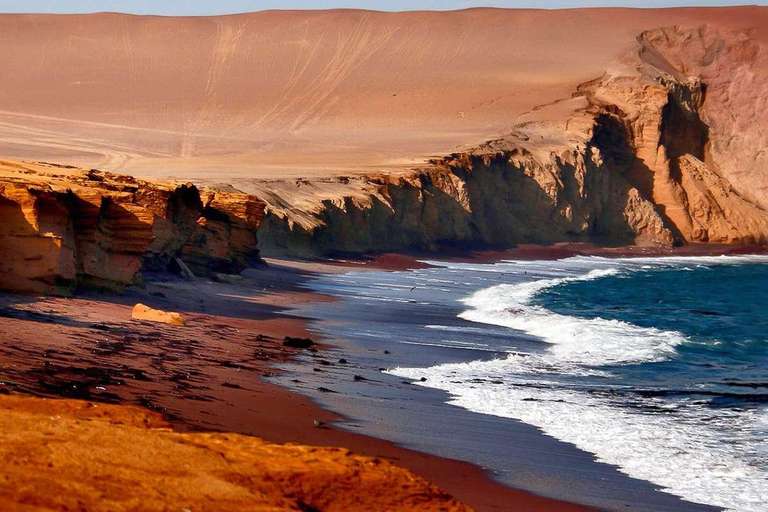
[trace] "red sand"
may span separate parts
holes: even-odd
[[[70,299],[0,295],[0,336],[5,342],[0,350],[0,374],[10,390],[53,396],[59,395],[148,406],[169,415],[177,430],[216,430],[254,435],[270,441],[346,447],[360,454],[385,458],[424,477],[479,511],[572,511],[589,509],[544,498],[494,483],[483,470],[471,464],[431,456],[394,446],[392,443],[331,428],[315,428],[312,420],[330,422],[342,419],[318,407],[308,399],[266,382],[259,377],[272,371],[270,365],[291,356],[296,351],[282,347],[282,336],[309,336],[302,319],[280,316],[277,309],[302,301],[325,299],[298,291],[295,285],[303,271],[274,269],[249,271],[258,281],[241,285],[195,282],[154,283],[148,289],[153,295],[104,296],[92,295]],[[130,320],[131,305],[140,299],[154,307],[181,311],[189,321],[186,328]],[[405,266],[409,258],[390,256],[382,259],[390,269],[397,260]],[[317,270],[328,267],[304,264]]]

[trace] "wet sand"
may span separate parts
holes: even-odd
[[[298,284],[315,271],[339,271],[359,266],[359,262],[340,261],[322,265],[305,262],[282,264],[246,271],[246,278],[227,283],[200,280],[184,281],[152,275],[146,291],[130,290],[119,296],[89,292],[70,299],[0,294],[0,335],[5,342],[0,349],[0,390],[11,393],[74,398],[113,403],[139,405],[165,414],[178,431],[225,431],[257,436],[270,441],[346,447],[362,454],[384,458],[412,470],[478,510],[545,510],[572,511],[589,509],[533,495],[495,483],[484,470],[470,464],[404,449],[388,442],[325,425],[343,419],[315,405],[311,400],[262,380],[275,372],[273,364],[291,359],[298,351],[281,345],[284,336],[311,337],[302,318],[283,316],[282,310],[301,303],[331,298],[305,292]],[[188,326],[183,328],[130,320],[130,308],[139,301],[158,309],[179,311],[187,317]],[[409,256],[386,256],[379,259],[378,268],[408,268],[416,259]],[[308,349],[318,358],[323,358],[323,344]],[[367,263],[366,268],[377,268],[376,261]],[[324,423],[320,429],[314,425],[314,419]]]

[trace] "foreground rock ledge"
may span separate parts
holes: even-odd
[[[345,449],[274,444],[238,434],[203,433],[185,434],[173,432],[160,415],[134,407],[105,405],[71,400],[52,400],[13,396],[0,396],[0,509],[113,511],[144,510],[204,511],[345,510],[464,511],[470,509],[422,479],[385,461],[354,455]]]

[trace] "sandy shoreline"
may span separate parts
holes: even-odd
[[[354,365],[322,366],[316,358],[303,357],[301,363],[289,365],[290,377],[277,378],[286,386],[319,401],[324,406],[347,415],[350,419],[341,427],[354,432],[366,432],[415,449],[442,456],[464,458],[482,466],[499,470],[494,477],[507,484],[559,499],[581,501],[600,508],[643,510],[715,510],[708,506],[684,501],[647,481],[630,478],[616,467],[594,462],[594,456],[544,436],[533,427],[477,414],[460,411],[448,404],[451,397],[438,390],[413,389],[400,379],[387,377],[379,370],[401,366],[422,368],[440,364],[494,358],[493,353],[443,349],[425,331],[423,340],[410,327],[434,323],[452,326],[450,310],[437,309],[442,300],[417,293],[409,302],[425,300],[435,306],[420,306],[410,314],[408,307],[386,308],[379,314],[366,312],[367,305],[403,297],[376,290],[394,290],[406,283],[419,284],[422,290],[431,273],[412,281],[403,276],[361,275],[348,278],[322,278],[311,289],[336,294],[342,302],[339,308],[332,304],[298,310],[297,314],[313,318],[312,330],[339,340],[330,359],[352,355],[356,360]],[[672,251],[641,248],[598,248],[582,244],[561,244],[551,247],[526,246],[509,251],[454,254],[447,258],[426,254],[387,256],[386,269],[409,269],[409,262],[450,259],[474,263],[504,260],[552,260],[578,255],[609,257],[707,256],[725,254],[762,253],[763,249],[747,248],[695,246]],[[449,439],[454,448],[429,438]],[[376,261],[357,270],[376,270]],[[318,386],[330,388],[335,393],[318,393]],[[346,316],[362,315],[347,326]],[[359,294],[372,300],[345,299]],[[363,376],[363,382],[352,382],[352,376]],[[440,418],[441,424],[430,427],[435,418]],[[481,435],[482,443],[471,441]],[[398,434],[398,424],[405,431]]]
[[[141,406],[165,414],[177,431],[220,431],[253,435],[273,442],[346,447],[360,454],[384,458],[429,480],[477,510],[588,510],[590,508],[538,496],[500,484],[478,466],[402,448],[391,442],[329,426],[315,428],[314,419],[327,424],[345,420],[303,396],[262,379],[275,374],[274,364],[291,360],[298,352],[282,346],[283,336],[309,337],[320,343],[318,352],[310,355],[329,365],[321,340],[307,330],[307,319],[282,314],[289,308],[333,298],[305,291],[299,284],[314,274],[366,270],[402,270],[424,267],[424,259],[434,259],[436,255],[391,254],[369,259],[318,262],[269,260],[270,266],[251,270],[227,283],[200,280],[186,281],[152,275],[146,291],[130,290],[119,296],[87,292],[70,299],[0,294],[0,334],[6,342],[0,353],[1,388],[14,394],[75,398]],[[503,259],[555,259],[581,254],[621,256],[691,255],[760,252],[752,248],[690,247],[675,251],[635,248],[603,249],[581,244],[565,244],[549,247],[524,246],[511,250],[439,255],[443,258],[486,263]],[[178,328],[130,320],[130,307],[140,301],[155,307],[182,312],[188,319],[188,328]]]
[[[385,441],[328,427],[315,428],[313,420],[331,423],[342,418],[321,408],[309,399],[261,379],[273,373],[272,364],[290,359],[296,350],[282,347],[283,336],[309,337],[304,319],[281,316],[280,310],[308,301],[329,299],[302,291],[297,284],[311,272],[344,270],[339,266],[297,263],[289,267],[248,270],[248,279],[231,283],[168,281],[150,281],[146,292],[130,291],[120,296],[84,292],[75,298],[43,298],[5,294],[0,295],[0,335],[7,341],[0,355],[3,388],[12,393],[65,397],[143,406],[165,414],[178,431],[222,431],[253,435],[269,441],[346,447],[360,454],[384,458],[411,470],[478,510],[588,510],[584,507],[564,503],[509,488],[493,481],[483,469],[470,464],[411,451]],[[188,319],[188,328],[178,328],[130,320],[130,306],[140,301],[161,309],[181,311]],[[407,268],[415,263],[411,256],[384,256],[366,268]]]

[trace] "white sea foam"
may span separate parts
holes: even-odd
[[[536,379],[505,381],[504,385],[480,382],[475,379],[488,379],[489,375],[506,375],[518,372],[520,364],[509,365],[510,359],[447,365],[424,369],[398,368],[390,372],[400,377],[415,379],[426,377],[428,381],[415,383],[445,390],[452,396],[449,403],[475,412],[518,419],[538,427],[547,434],[595,454],[600,461],[615,465],[628,475],[653,482],[688,500],[747,512],[765,511],[768,500],[768,482],[759,468],[742,459],[724,439],[724,432],[739,429],[749,431],[758,419],[756,411],[730,412],[727,417],[719,416],[716,421],[700,417],[693,408],[666,415],[661,411],[651,414],[613,405],[610,399],[574,390],[559,389],[546,386],[553,383]]]
[[[519,330],[538,337],[552,344],[550,351],[550,363],[580,364],[590,366],[600,366],[610,364],[626,364],[663,359],[674,351],[674,346],[684,342],[685,338],[677,332],[640,327],[614,320],[578,318],[554,313],[542,307],[529,304],[530,299],[540,291],[570,281],[596,279],[618,273],[618,269],[594,269],[582,276],[532,281],[516,285],[504,284],[481,290],[463,301],[470,309],[462,313],[460,317],[474,322],[502,326]]]
[[[768,511],[768,477],[761,465],[749,460],[752,455],[741,452],[752,435],[768,430],[767,410],[723,410],[714,414],[694,405],[644,397],[641,409],[628,406],[626,397],[562,384],[562,377],[610,376],[610,365],[628,365],[663,360],[674,354],[676,347],[687,340],[681,333],[642,327],[614,320],[577,318],[558,314],[530,302],[541,290],[573,280],[595,280],[622,272],[645,271],[662,266],[684,267],[767,262],[766,256],[739,256],[612,259],[580,256],[559,261],[555,271],[551,262],[533,261],[505,262],[489,265],[429,262],[456,270],[515,274],[522,282],[492,286],[479,291],[462,301],[469,308],[459,315],[466,320],[524,331],[548,343],[539,351],[512,353],[501,359],[442,365],[429,368],[395,368],[391,373],[404,378],[428,379],[417,384],[443,389],[451,395],[450,403],[476,412],[517,419],[539,427],[546,433],[595,454],[600,461],[616,465],[628,475],[655,483],[689,500],[746,512]],[[488,382],[489,376],[502,376],[503,384]],[[762,453],[757,446],[755,458]]]

